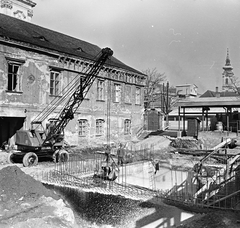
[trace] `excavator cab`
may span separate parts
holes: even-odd
[[[48,121],[50,122],[47,124],[46,125],[46,135],[50,135],[53,130],[57,125],[59,121],[59,120],[54,118],[50,118]],[[54,139],[55,143],[59,144],[59,143],[63,142],[64,138],[64,131],[62,128],[61,130],[58,134],[54,135]]]
[[[85,73],[84,71],[85,76],[81,83],[77,81],[73,81],[74,83],[67,86],[63,96],[57,102],[54,98],[51,103],[32,121],[32,129],[28,130],[21,130],[16,133],[16,144],[18,147],[19,153],[12,153],[9,158],[10,162],[14,161],[16,156],[23,162],[24,166],[36,165],[40,156],[41,158],[50,157],[55,162],[68,162],[69,154],[65,146],[64,135],[64,130],[67,125],[74,117],[75,113],[83,101],[85,97],[106,61],[113,55],[113,51],[109,48],[103,48],[89,69]],[[42,130],[38,129],[50,114],[53,114],[56,109],[62,102],[63,104],[60,112],[58,115],[57,119],[49,119],[50,124],[47,128]],[[115,177],[109,177],[110,174],[114,176],[112,171],[108,172],[103,168],[104,177],[111,179]],[[38,127],[33,127],[36,123]],[[68,101],[65,101],[67,97]]]

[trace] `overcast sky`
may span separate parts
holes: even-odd
[[[32,0],[37,3],[34,9],[34,14],[32,22],[41,26],[90,42],[102,48],[109,47],[114,51],[114,56],[126,64],[140,71],[156,68],[161,73],[165,73],[170,84],[174,86],[179,84],[192,83],[197,84],[200,93],[208,89],[215,90],[216,85],[221,89],[223,67],[225,63],[227,48],[229,48],[231,62],[235,76],[240,77],[240,0]]]

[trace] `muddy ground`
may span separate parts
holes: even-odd
[[[77,223],[73,221],[72,214],[68,205],[61,201],[60,196],[57,194],[50,193],[41,183],[37,182],[30,178],[29,174],[32,176],[39,174],[43,171],[54,168],[54,164],[50,162],[39,163],[39,165],[34,167],[23,167],[22,164],[8,164],[7,161],[8,152],[4,151],[0,151],[0,227],[84,227],[86,226]],[[182,223],[179,227],[189,228],[218,227],[222,228],[225,227],[233,228],[240,227],[240,214],[229,211],[212,211],[200,214],[197,214],[190,219]],[[155,136],[145,140],[145,143],[150,144],[154,144],[155,151],[155,158],[160,159],[169,160],[173,166],[187,169],[192,168],[192,163],[198,161],[203,157],[179,154],[174,147],[170,146],[171,140],[165,137],[159,136]],[[227,138],[234,138],[240,142],[240,138],[235,134],[230,134],[218,132],[210,132],[206,133],[200,133],[199,136],[198,144],[191,145],[197,149],[201,148],[210,149],[217,145],[223,140]],[[159,217],[166,212],[166,208],[161,205],[158,211]],[[53,204],[58,205],[58,208],[62,208],[61,212],[52,213],[57,209],[53,207]],[[43,204],[43,201],[49,201],[49,204]],[[138,143],[144,145],[144,141]]]

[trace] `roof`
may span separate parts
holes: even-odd
[[[96,45],[90,43],[49,29],[12,17],[5,15],[0,13],[0,37],[5,39],[19,42],[23,42],[24,44],[28,44],[32,47],[38,47],[66,54],[72,56],[78,57],[85,58],[92,60],[98,55],[101,50],[101,48]],[[106,64],[112,66],[120,68],[139,74],[144,75],[143,73],[123,63],[117,59],[111,56],[111,61],[108,60]]]
[[[180,85],[176,85],[176,87],[180,87],[193,86],[198,87],[194,84],[182,84]]]
[[[231,91],[216,92],[208,90],[200,96],[201,98],[206,97],[216,97],[217,92],[220,96],[221,97],[231,97],[238,96],[237,92]],[[239,88],[238,90],[240,91]]]
[[[33,7],[37,6],[36,5],[36,3],[30,0],[17,0]]]
[[[178,101],[177,106],[183,108],[188,108],[207,107],[240,107],[240,96],[236,96],[234,97],[209,97],[195,98],[191,98]]]
[[[216,92],[215,92],[208,90],[207,91],[203,93],[200,97],[216,97]]]
[[[194,108],[188,107],[190,108],[186,108],[184,112],[186,116],[187,115],[202,115],[202,107],[198,107]],[[224,113],[227,111],[223,108],[225,107],[211,107],[208,111],[208,113],[209,115],[219,113]],[[169,116],[177,116],[179,115],[179,111],[178,108],[176,108],[172,110],[169,114]]]

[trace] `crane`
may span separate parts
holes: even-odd
[[[75,113],[81,104],[92,85],[96,77],[107,60],[113,55],[113,51],[108,47],[102,49],[100,54],[89,69],[84,78],[81,78],[80,83],[76,86],[71,86],[71,91],[74,87],[74,91],[70,93],[68,90],[64,99],[69,98],[61,110],[57,118],[49,119],[50,123],[45,129],[42,124],[43,120],[42,119],[38,120],[38,119],[31,122],[31,129],[27,130],[20,130],[16,132],[16,144],[18,148],[18,151],[14,152],[9,155],[9,162],[22,162],[24,166],[37,165],[39,158],[44,159],[51,157],[55,162],[61,161],[66,162],[69,158],[69,154],[64,146],[64,130],[67,125],[74,117]],[[44,110],[49,114],[50,114],[52,110]],[[46,121],[46,115],[43,115],[45,119]],[[55,103],[58,105],[60,103]],[[41,126],[41,129],[38,127]]]

